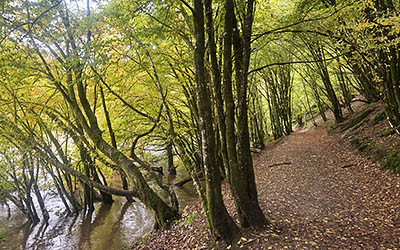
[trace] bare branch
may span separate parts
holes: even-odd
[[[185,0],[179,0],[188,8],[189,8],[192,13],[194,12],[194,11],[193,7],[188,4]]]
[[[277,62],[265,65],[258,68],[252,70],[248,72],[248,75],[262,70],[269,67],[275,66],[279,66],[291,64],[303,64],[310,63],[323,62],[330,61],[338,58],[344,56],[344,54],[343,54],[333,57],[321,60],[309,60],[299,61],[281,62]]]
[[[104,86],[110,91],[110,93],[117,97],[122,103],[138,114],[149,119],[150,120],[154,122],[157,119],[155,119],[149,115],[137,109],[130,104],[123,98],[114,91],[111,88],[105,81],[104,79],[97,71],[94,67],[91,67],[92,71],[99,77],[99,79]]]
[[[149,130],[142,134],[138,135],[132,143],[131,148],[131,157],[133,157],[134,153],[134,152],[136,145],[141,138],[148,135],[153,132],[157,125],[160,119],[162,113],[162,109],[163,105],[161,104],[160,108],[156,121],[155,120],[154,124]]]

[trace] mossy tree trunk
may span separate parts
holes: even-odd
[[[241,227],[246,227],[250,226],[259,227],[263,227],[268,223],[259,205],[257,191],[254,174],[252,157],[250,149],[250,139],[248,121],[248,101],[247,97],[248,83],[248,74],[251,51],[251,38],[254,15],[254,7],[255,1],[249,0],[243,9],[243,13],[236,13],[232,2],[225,9],[227,15],[232,15],[233,25],[232,43],[234,50],[235,74],[237,97],[237,109],[238,113],[237,118],[237,164],[230,167],[230,182],[238,212]],[[244,19],[240,28],[236,16],[240,16]]]
[[[228,171],[229,173],[229,164],[227,148],[226,129],[224,108],[224,104],[222,92],[221,79],[221,72],[219,62],[217,56],[217,48],[215,40],[215,35],[212,6],[208,1],[205,5],[206,28],[206,32],[208,36],[208,54],[210,58],[211,66],[213,88],[214,92],[215,100],[215,105],[217,121],[217,137],[218,159],[224,163],[220,166],[222,167],[221,171],[224,177]]]
[[[108,130],[111,141],[111,145],[115,148],[118,149],[117,142],[114,131],[112,125],[110,116],[108,110],[105,96],[104,91],[102,86],[100,86],[100,91],[102,102],[103,109],[106,120]],[[122,183],[122,187],[125,191],[129,189],[129,185],[125,174],[119,171],[119,175],[121,179]],[[103,192],[102,194],[105,199],[106,200],[111,201],[113,197],[107,197],[103,195]],[[126,196],[127,201],[131,202],[133,201],[132,197],[128,196]],[[104,81],[103,78],[102,81]]]
[[[202,152],[206,184],[207,210],[206,211],[211,232],[214,237],[221,237],[226,242],[230,243],[232,240],[237,228],[233,220],[229,215],[223,202],[221,190],[221,179],[219,167],[217,165],[215,147],[215,135],[212,122],[213,120],[210,95],[206,81],[206,75],[204,62],[205,50],[204,8],[202,0],[194,0],[193,18],[194,26],[194,32],[196,43],[194,54],[195,78],[199,111],[200,125],[200,129],[202,140]],[[212,9],[212,0],[206,0],[207,10]]]

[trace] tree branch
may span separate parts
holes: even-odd
[[[269,67],[275,66],[279,66],[291,64],[308,63],[324,62],[333,60],[343,56],[345,55],[343,54],[333,57],[321,60],[310,60],[298,61],[282,62],[278,62],[265,65],[255,69],[249,71],[248,74],[249,75],[253,73],[257,72]]]

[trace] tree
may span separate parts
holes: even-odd
[[[238,8],[239,12],[235,14],[234,4],[232,0],[227,0],[225,8],[225,32],[224,49],[227,50],[224,54],[224,63],[227,64],[224,68],[224,81],[226,109],[231,115],[227,116],[227,138],[235,138],[233,125],[235,120],[232,115],[234,107],[233,99],[230,99],[231,93],[227,93],[233,88],[228,87],[232,84],[232,77],[227,75],[231,72],[230,57],[231,49],[227,47],[232,46],[234,50],[235,76],[237,96],[237,107],[238,111],[237,122],[237,139],[231,139],[227,141],[228,145],[228,157],[232,160],[229,164],[230,170],[230,184],[238,211],[240,223],[242,227],[252,226],[263,227],[268,223],[259,205],[257,195],[257,190],[255,182],[252,157],[250,149],[250,141],[248,121],[248,75],[251,52],[251,38],[255,7],[255,1],[249,1]],[[238,17],[243,17],[242,26],[239,26]],[[237,152],[234,151],[237,146]]]
[[[155,212],[156,222],[156,227],[163,227],[178,215],[175,193],[167,188],[163,189],[169,193],[174,207],[168,205],[150,188],[136,164],[146,168],[146,164],[133,154],[131,159],[104,139],[96,110],[96,94],[93,101],[89,97],[88,90],[96,90],[95,86],[91,85],[93,77],[97,76],[90,64],[96,61],[96,44],[92,37],[97,33],[92,32],[90,10],[87,16],[82,16],[70,10],[67,3],[46,1],[40,4],[19,5],[23,11],[25,7],[33,10],[27,14],[15,15],[11,10],[10,14],[13,22],[3,15],[7,25],[11,26],[16,34],[24,36],[24,41],[18,44],[10,35],[10,40],[24,51],[29,51],[29,55],[37,66],[33,68],[33,72],[56,90],[55,94],[65,101],[72,117],[77,123],[77,128],[82,130],[82,133],[78,133],[80,137],[85,136],[99,153],[107,157],[119,168],[124,171],[134,185],[135,192],[145,204]],[[54,157],[50,157],[49,161],[61,168],[66,168],[62,162],[54,163]],[[91,164],[87,154],[81,152],[87,164]],[[88,25],[79,26],[80,21],[87,21]],[[65,122],[62,117],[57,117]],[[56,20],[52,23],[48,20]]]
[[[223,202],[221,190],[221,178],[215,155],[215,135],[212,123],[209,121],[213,121],[210,96],[206,82],[206,75],[204,62],[205,50],[204,10],[203,4],[201,0],[194,0],[193,16],[194,30],[194,34],[196,41],[194,53],[195,78],[199,111],[200,125],[200,130],[202,138],[202,154],[205,173],[207,202],[207,211],[206,211],[211,232],[222,237],[224,241],[230,243],[237,229],[235,223],[229,215]],[[207,0],[205,3],[209,8],[212,2]]]

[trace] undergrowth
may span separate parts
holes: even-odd
[[[381,165],[382,169],[393,171],[395,173],[400,173],[400,143],[395,143],[393,148],[393,141],[384,139],[395,134],[395,131],[389,127],[366,136],[359,128],[364,124],[368,124],[369,128],[376,129],[377,125],[386,120],[386,114],[384,109],[377,110],[376,112],[373,106],[368,106],[367,108],[360,112],[353,115],[353,117],[341,124],[337,125],[331,127],[331,133],[338,132],[346,133],[351,139],[350,144],[354,146],[363,155],[372,161],[377,162]],[[349,136],[349,131],[352,135]]]

